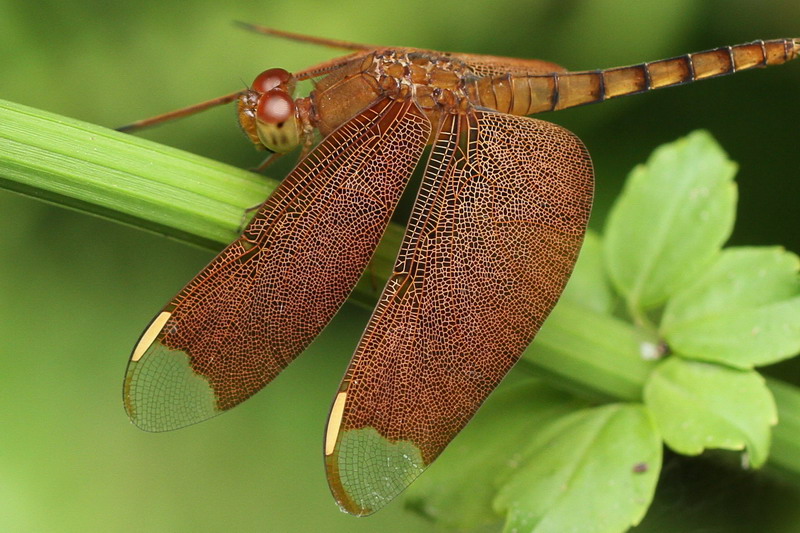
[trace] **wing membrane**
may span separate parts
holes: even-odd
[[[332,492],[342,507],[353,514],[370,514],[392,499],[430,464],[465,424],[521,355],[558,299],[575,263],[586,226],[592,202],[593,175],[588,152],[574,135],[555,125],[538,120],[489,112],[478,111],[447,117],[438,133],[415,208],[395,268],[340,387],[329,420],[326,441],[326,465]]]
[[[509,73],[518,76],[544,75],[556,72],[566,72],[565,68],[554,63],[542,60],[517,58],[477,54],[459,53],[451,53],[450,57],[465,62],[475,74],[481,77],[488,76],[496,76]]]
[[[131,419],[144,430],[157,431],[173,429],[204,420],[243,401],[266,385],[318,335],[347,297],[369,261],[430,134],[430,123],[411,101],[380,100],[325,138],[296,168],[265,203],[240,237],[224,250],[166,306],[143,335],[132,356],[125,379],[125,405]]]

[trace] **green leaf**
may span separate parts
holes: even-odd
[[[713,258],[732,231],[735,211],[736,189],[732,181],[736,168],[708,132],[698,131],[673,143],[658,148],[643,166],[636,167],[630,175],[622,195],[611,210],[605,232],[605,261],[611,279],[618,290],[626,299],[631,310],[643,310],[662,303],[679,288],[696,277]]]
[[[800,263],[797,256],[777,247],[765,248],[737,248],[725,250],[711,267],[693,284],[675,295],[667,304],[661,326],[661,332],[672,350],[685,357],[708,361],[714,361],[741,368],[745,368],[772,363],[795,355],[800,349],[800,279],[797,274]]]
[[[650,415],[642,405],[614,404],[571,414],[547,425],[524,452],[522,459],[506,480],[495,501],[495,509],[508,514],[504,531],[522,531],[540,533],[576,531],[583,533],[612,533],[625,531],[642,519],[652,499],[661,465],[662,445]]]
[[[599,313],[609,313],[613,308],[615,298],[606,276],[603,261],[601,239],[595,232],[587,231],[579,257],[571,277],[561,297],[559,302],[570,302]]]
[[[766,461],[770,445],[770,428],[777,423],[777,412],[774,400],[762,376],[756,372],[733,369],[714,364],[686,361],[676,357],[670,357],[653,372],[645,387],[645,404],[650,408],[666,444],[676,452],[687,455],[699,455],[705,449],[747,450],[747,464],[758,467]]]
[[[571,395],[557,391],[538,379],[527,381],[503,388],[494,393],[473,419],[423,475],[407,489],[406,505],[442,525],[453,528],[470,528],[499,521],[500,517],[492,508],[492,501],[496,494],[498,474],[519,458],[519,452],[548,421],[586,405]]]

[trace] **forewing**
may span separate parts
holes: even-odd
[[[538,120],[478,110],[462,116],[452,115],[444,122],[433,147],[421,189],[395,267],[335,398],[328,424],[325,449],[327,473],[332,492],[343,509],[356,515],[375,512],[399,493],[433,461],[470,418],[521,355],[560,296],[576,260],[589,217],[593,191],[593,176],[590,157],[579,139],[558,126]]]
[[[446,52],[427,49],[404,47],[392,47],[391,49],[408,53],[417,53],[436,58],[449,58],[457,60],[467,65],[473,73],[481,77],[488,76],[496,76],[507,74],[518,76],[544,75],[556,72],[566,72],[565,68],[554,63],[542,60],[489,55],[454,52]]]
[[[479,76],[496,76],[506,74],[511,74],[517,76],[524,76],[543,75],[558,72],[566,72],[565,68],[551,62],[535,59],[514,58],[499,56],[462,53],[451,53],[450,56],[467,64],[474,73]]]
[[[343,303],[369,261],[430,134],[430,124],[411,101],[385,100],[377,102],[326,137],[290,174],[257,213],[240,238],[226,248],[164,308],[141,337],[128,365],[123,396],[129,416],[140,428],[151,431],[171,430],[207,419],[242,402],[267,384],[315,338]]]

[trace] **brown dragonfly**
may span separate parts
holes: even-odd
[[[337,312],[366,268],[410,176],[430,144],[421,185],[394,268],[333,401],[324,441],[325,464],[332,493],[343,510],[360,516],[374,512],[392,500],[430,464],[465,425],[522,354],[558,300],[578,256],[592,205],[593,171],[589,153],[578,138],[561,127],[525,115],[557,110],[789,61],[800,53],[800,39],[760,41],[620,68],[574,72],[545,61],[349,43],[250,26],[263,33],[352,50],[349,54],[292,75],[281,69],[269,69],[256,78],[251,88],[131,125],[130,130],[238,99],[240,126],[257,147],[281,154],[303,145],[304,156],[241,233],[156,316],[133,350],[124,385],[124,405],[133,423],[147,431],[171,430],[208,419],[241,403],[264,387],[307,347]],[[292,97],[296,81],[314,79],[314,88],[306,98]],[[312,148],[317,130],[322,140]]]

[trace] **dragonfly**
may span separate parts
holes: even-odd
[[[133,350],[124,381],[124,406],[133,423],[148,432],[172,430],[209,419],[243,402],[268,384],[313,341],[343,304],[366,268],[414,169],[426,157],[422,179],[394,267],[333,400],[324,437],[325,466],[331,491],[341,509],[357,516],[373,513],[395,498],[438,457],[521,356],[557,302],[576,262],[590,215],[594,185],[591,157],[580,139],[562,127],[529,116],[786,62],[800,55],[800,38],[757,41],[632,66],[590,71],[570,71],[547,61],[352,43],[248,25],[252,30],[275,36],[349,50],[348,54],[293,74],[275,67],[260,74],[249,88],[121,128],[130,131],[236,100],[240,127],[257,148],[280,155],[302,147],[300,161],[259,209],[240,235],[174,297],[150,323]],[[294,97],[296,83],[311,79],[314,87],[306,97]]]

